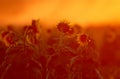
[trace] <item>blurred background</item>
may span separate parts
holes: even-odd
[[[101,24],[108,23],[106,24],[110,23],[114,24],[115,22],[116,24],[119,23],[120,19],[120,0],[0,0],[0,23],[1,25],[10,24],[18,24],[16,25],[26,24],[30,23],[32,19],[40,19],[41,23],[46,25],[46,26],[55,24],[55,23],[60,21],[63,20],[67,20],[71,22],[78,23],[79,23],[84,26],[85,26],[89,24],[94,24],[103,23]]]

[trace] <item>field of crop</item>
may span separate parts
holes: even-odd
[[[99,27],[94,27],[82,28],[80,25],[76,24],[72,25],[67,22],[61,22],[56,25],[56,27],[48,29],[38,28],[37,21],[33,20],[31,24],[32,25],[22,27],[22,28],[16,31],[12,26],[7,26],[7,29],[1,30],[0,33],[1,40],[0,41],[0,79],[120,79],[120,36],[119,32],[120,28],[118,27],[111,27],[107,26]]]

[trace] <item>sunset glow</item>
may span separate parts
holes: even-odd
[[[118,23],[120,20],[120,0],[16,0],[4,0],[0,2],[0,4],[3,4],[0,7],[1,11],[0,12],[0,23],[3,24],[13,24],[28,23],[32,20],[30,19],[38,19],[38,17],[41,21],[41,23],[47,23],[47,25],[51,25],[62,20],[67,20],[71,22],[78,23],[84,26],[88,24],[107,23]]]
[[[120,79],[120,0],[0,0],[0,79]]]

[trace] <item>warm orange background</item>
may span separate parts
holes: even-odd
[[[41,23],[47,23],[47,25],[51,25],[54,24],[59,21],[64,19],[69,21],[72,22],[77,22],[83,25],[94,23],[110,23],[119,22],[120,20],[120,0],[0,0],[0,24],[19,24],[28,23],[32,20],[30,19],[36,19],[40,18],[41,19]]]

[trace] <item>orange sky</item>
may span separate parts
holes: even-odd
[[[51,25],[62,20],[67,20],[71,22],[76,22],[81,24],[84,25],[91,23],[104,23],[119,22],[120,20],[120,0],[0,0],[0,24],[15,24],[26,23],[30,22],[31,19],[36,19],[40,18],[41,22],[48,24],[46,25]]]

